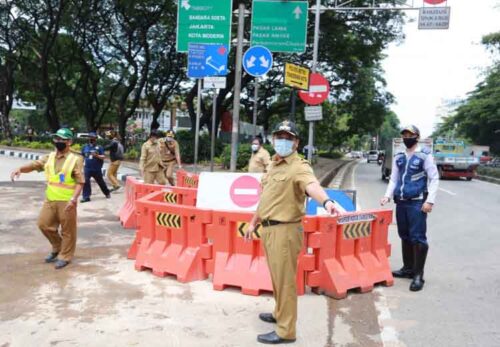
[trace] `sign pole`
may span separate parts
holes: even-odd
[[[296,110],[296,92],[295,88],[292,88],[291,91],[291,107],[290,120],[293,122],[295,122]]]
[[[201,115],[201,96],[202,92],[201,77],[198,81],[197,105],[197,109],[195,127],[195,141],[194,162],[194,172],[197,173],[198,152],[199,142],[199,126]]]
[[[230,169],[231,173],[236,171],[237,150],[239,139],[239,120],[241,88],[242,66],[243,45],[244,29],[244,20],[245,4],[241,3],[240,2],[238,10],[238,24],[237,47],[236,57],[235,80],[234,91],[233,112],[232,127],[231,148]]]
[[[316,0],[315,17],[315,23],[314,38],[313,55],[312,72],[315,73],[317,69],[318,56],[319,40],[320,16],[320,10],[321,0]],[[307,150],[308,158],[307,158],[312,164],[312,159],[314,139],[314,122],[310,121],[309,124],[308,152]]]
[[[216,126],[216,114],[218,89],[214,89],[213,98],[212,122],[211,139],[211,150],[210,167],[210,171],[213,172],[214,170],[214,158],[215,152]]]
[[[255,78],[254,96],[254,100],[253,117],[253,138],[255,138],[257,134],[257,125],[258,105],[258,94],[259,84],[258,77]]]

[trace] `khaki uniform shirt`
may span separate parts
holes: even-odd
[[[162,160],[165,162],[169,162],[176,159],[180,155],[178,142],[176,140],[170,141],[165,140],[161,140],[160,143],[161,144]]]
[[[141,152],[140,162],[139,166],[141,171],[155,172],[165,169],[162,163],[161,148],[160,142],[152,143],[150,139],[142,145]]]
[[[72,177],[77,184],[85,184],[85,178],[83,174],[83,158],[80,154],[75,152],[71,152],[72,153],[77,156],[77,160],[74,168],[72,172]],[[45,165],[48,161],[49,155],[46,155],[39,159],[30,163],[30,166],[32,170],[40,171],[44,171]],[[59,172],[62,168],[67,157],[70,152],[69,151],[61,155],[56,155],[55,162],[55,172]]]
[[[305,210],[306,186],[311,183],[318,182],[308,161],[300,158],[296,152],[291,155],[278,161],[276,156],[273,157],[269,171],[262,179],[262,192],[258,208],[257,213],[261,220],[273,220],[283,222],[298,222],[305,214]]]
[[[248,171],[252,173],[261,173],[268,172],[270,163],[271,163],[271,158],[269,153],[265,148],[261,146],[257,152],[253,153],[250,159],[249,164]]]

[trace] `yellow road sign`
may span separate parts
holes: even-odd
[[[310,69],[289,63],[285,63],[285,79],[284,84],[298,89],[305,90],[309,90],[309,83]]]
[[[357,222],[359,223],[345,224],[343,226],[343,231],[344,239],[356,239],[370,236],[371,232],[371,222]]]
[[[249,223],[245,222],[238,222],[237,227],[237,233],[239,237],[244,237],[246,232],[248,228]],[[260,233],[262,228],[261,224],[258,224],[255,229],[253,233],[253,238],[260,239]]]
[[[181,223],[181,216],[174,214],[165,213],[157,212],[156,215],[156,219],[157,225],[158,225],[180,229],[182,224]]]

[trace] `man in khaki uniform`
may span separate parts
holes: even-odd
[[[182,168],[179,145],[175,138],[175,134],[173,130],[167,131],[165,139],[160,140],[162,152],[162,158],[164,167],[166,167],[165,172],[166,178],[170,184],[170,185],[175,186],[174,173],[174,169],[176,162],[180,170]]]
[[[252,154],[249,163],[248,171],[251,173],[264,173],[268,171],[268,168],[271,162],[271,158],[269,153],[262,145],[262,140],[259,136],[253,139],[251,146]]]
[[[268,172],[263,178],[262,183],[263,190],[257,210],[250,224],[245,239],[250,240],[258,223],[262,224],[263,228],[261,239],[263,243],[272,280],[275,303],[274,313],[260,313],[259,318],[264,321],[277,324],[276,330],[267,334],[258,335],[257,340],[262,343],[275,344],[295,342],[296,337],[297,303],[296,275],[297,271],[297,258],[302,248],[303,236],[301,220],[305,213],[304,203],[307,195],[322,203],[327,212],[332,214],[337,212],[333,201],[329,199],[316,178],[311,167],[307,161],[299,157],[296,151],[299,143],[298,134],[295,124],[287,121],[278,124],[273,133],[273,145],[276,151]]]
[[[165,168],[162,161],[161,150],[160,142],[159,141],[160,135],[157,130],[152,130],[149,139],[142,146],[141,150],[140,165],[139,164],[140,171],[145,183],[150,184],[154,184],[156,180],[156,182],[161,185],[165,185],[166,181],[164,172]]]
[[[34,171],[45,171],[47,182],[46,198],[39,216],[38,223],[39,228],[52,245],[52,252],[45,258],[45,262],[50,263],[55,262],[55,269],[64,268],[73,258],[76,246],[77,228],[77,202],[85,181],[83,173],[83,157],[70,150],[73,134],[69,129],[62,128],[54,136],[54,144],[57,150],[12,172],[11,176],[12,182],[22,174]],[[57,231],[60,226],[61,234]]]

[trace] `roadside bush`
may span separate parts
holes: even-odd
[[[194,142],[195,138],[193,134],[189,131],[179,131],[176,135],[176,139],[179,144],[180,148],[181,155],[181,159],[183,163],[194,163]],[[211,138],[208,134],[204,134],[200,136],[199,143],[198,160],[199,162],[206,161],[210,161],[211,142]],[[215,152],[214,156],[216,157],[220,156],[223,151],[224,146],[220,139],[216,139],[215,146]]]
[[[343,153],[336,151],[320,151],[322,150],[318,151],[318,156],[320,157],[334,159],[339,159],[343,157],[344,156]]]
[[[236,166],[238,170],[246,171],[252,153],[251,150],[251,143],[246,143],[244,144],[240,144],[238,148],[237,157],[237,161]],[[223,152],[221,156],[222,161],[224,165],[224,168],[229,169],[230,167],[231,149],[231,145],[226,145]],[[268,144],[265,144],[264,147],[270,154],[272,157],[275,153],[275,152],[272,146]]]
[[[500,168],[486,167],[480,166],[479,168],[478,166],[477,173],[480,175],[488,176],[500,179]]]
[[[134,148],[130,148],[124,155],[124,158],[127,160],[135,160],[139,159],[140,155],[140,152]]]

